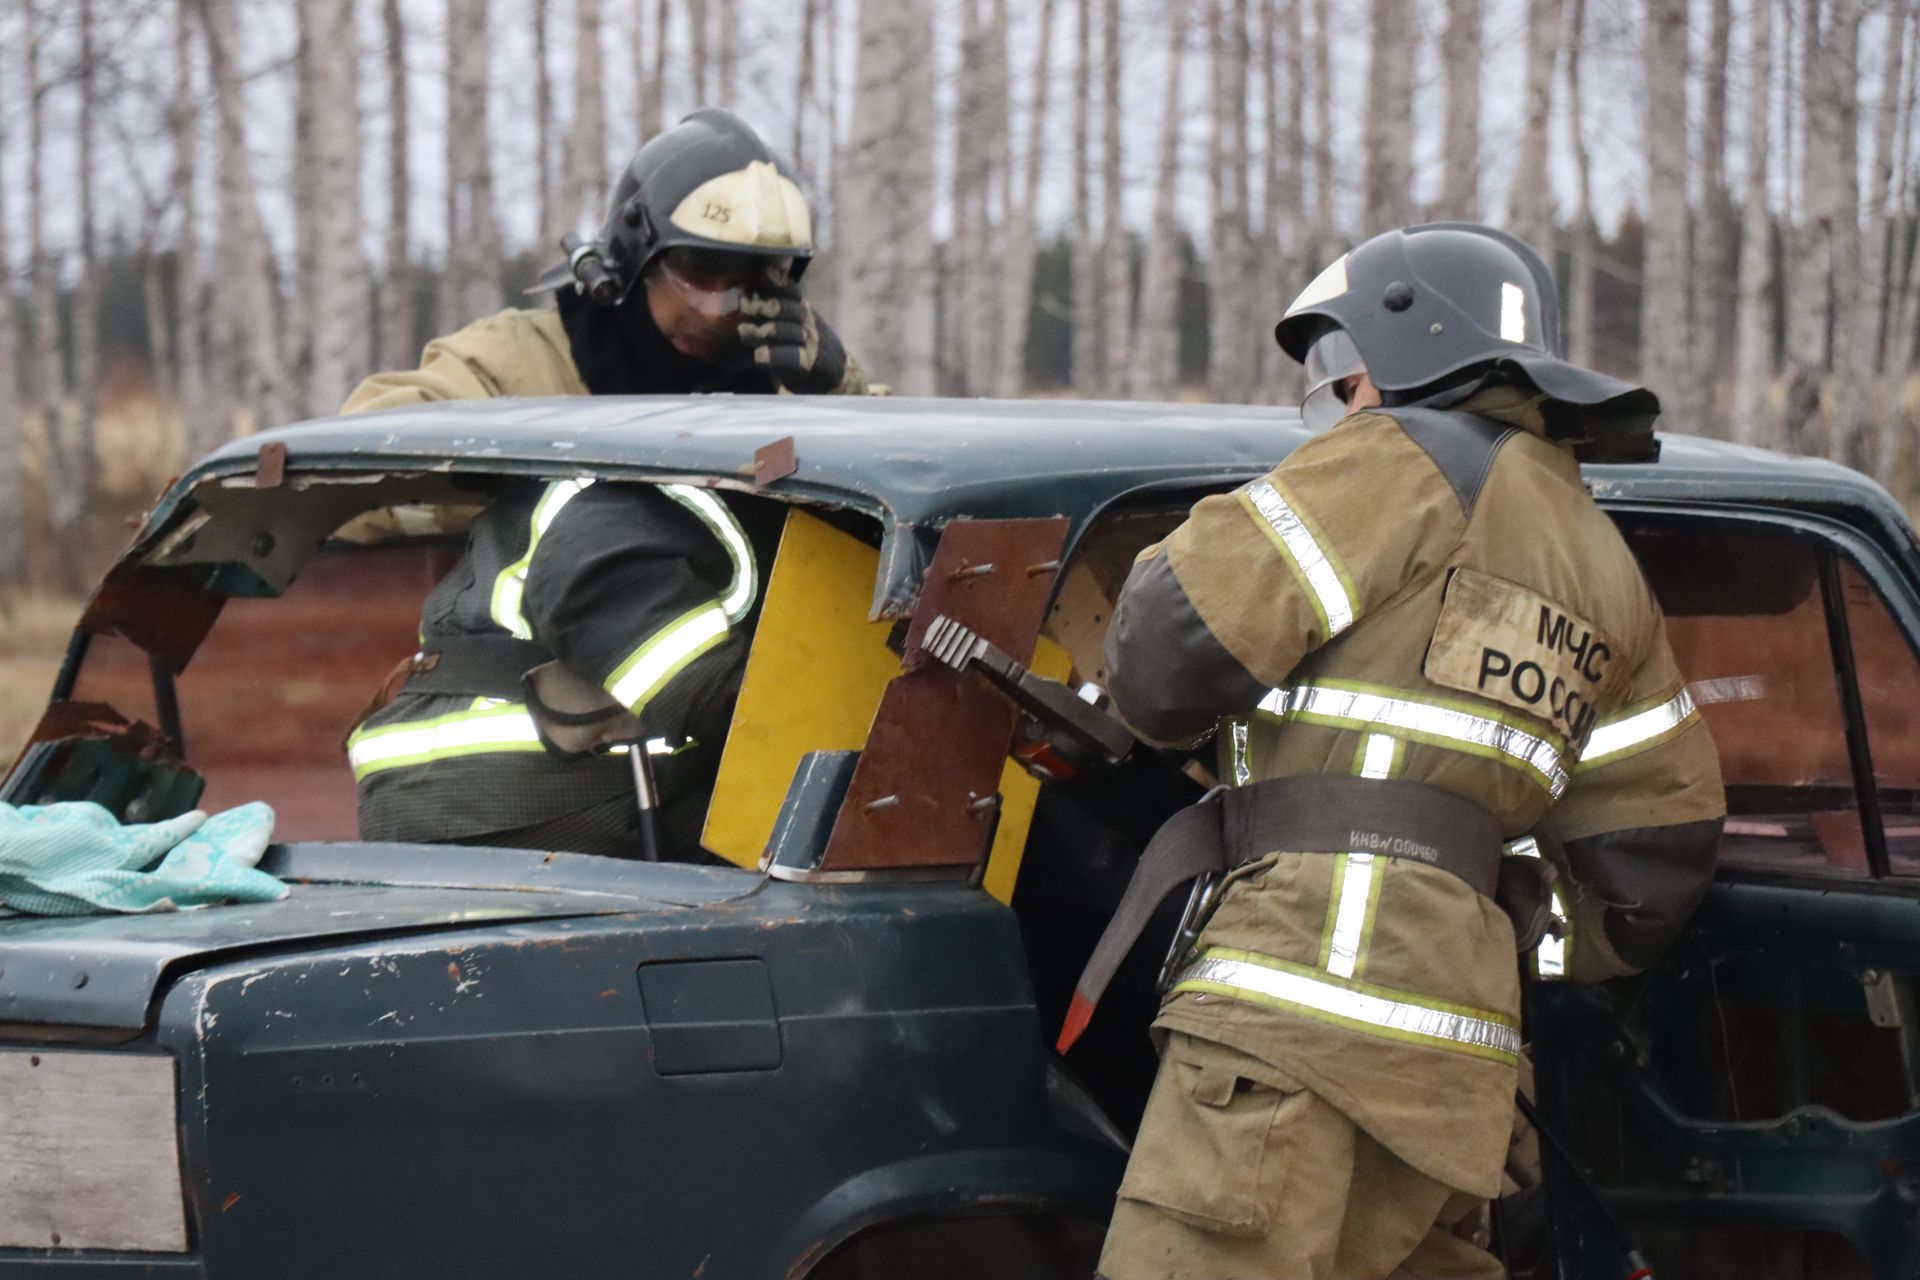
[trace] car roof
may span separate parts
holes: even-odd
[[[171,508],[203,480],[253,472],[268,446],[284,446],[286,475],[399,471],[571,474],[693,479],[745,488],[753,483],[756,450],[791,437],[795,470],[765,487],[771,495],[857,507],[882,520],[887,552],[874,612],[890,614],[909,606],[939,530],[949,519],[1066,516],[1072,540],[1103,507],[1144,489],[1190,491],[1260,475],[1311,436],[1292,407],[1092,401],[726,395],[657,397],[567,397],[450,401],[296,424],[226,444],[190,471],[154,512],[144,544],[159,533]],[[1696,437],[1666,434],[1658,463],[1587,467],[1595,496],[1608,503],[1699,501],[1849,508],[1898,547],[1912,547],[1912,533],[1896,503],[1874,481],[1836,464]]]

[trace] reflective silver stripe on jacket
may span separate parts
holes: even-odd
[[[1674,697],[1652,708],[1602,721],[1593,729],[1579,759],[1579,768],[1591,767],[1646,745],[1678,728],[1698,712],[1691,692],[1683,687]]]
[[[531,628],[524,615],[523,603],[527,574],[534,554],[542,537],[564,506],[595,482],[592,478],[550,483],[530,516],[529,542],[525,554],[497,574],[490,602],[490,613],[495,623],[519,639],[532,640]]]
[[[1418,997],[1363,987],[1269,958],[1215,948],[1210,950],[1178,975],[1173,991],[1205,991],[1289,1008],[1327,1020],[1337,1020],[1391,1038],[1516,1062],[1521,1046],[1520,1032],[1510,1021],[1486,1011],[1471,1012],[1421,1001]]]
[[[1558,798],[1570,784],[1560,750],[1554,743],[1505,722],[1399,693],[1391,695],[1329,684],[1304,683],[1289,689],[1274,689],[1259,702],[1259,711],[1282,718],[1316,717],[1340,722],[1342,726],[1364,730],[1382,728],[1418,734],[1522,768],[1546,787],[1552,797]]]
[[[706,489],[680,484],[665,484],[660,486],[661,491],[699,517],[727,550],[733,567],[732,579],[721,601],[729,622],[737,623],[752,609],[757,589],[755,561],[750,544],[744,530],[732,513],[716,495]]]
[[[604,684],[613,697],[635,715],[639,715],[646,704],[691,662],[727,638],[730,628],[723,608],[717,601],[694,609],[653,634],[620,664]]]
[[[1263,479],[1245,489],[1250,502],[1270,527],[1307,582],[1326,621],[1326,639],[1331,639],[1351,626],[1355,618],[1355,608],[1330,554],[1322,548],[1304,522],[1271,484]]]

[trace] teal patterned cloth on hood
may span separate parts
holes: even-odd
[[[107,809],[89,801],[39,806],[0,805],[0,914],[72,915],[169,911],[229,902],[265,903],[285,896],[288,887],[256,867],[271,838],[276,815],[266,803],[250,803],[210,816],[198,810],[158,823],[124,826]]]

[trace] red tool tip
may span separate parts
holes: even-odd
[[[1094,1002],[1077,990],[1072,998],[1056,1043],[1056,1051],[1064,1056],[1084,1031],[1089,1023],[1095,1008]]]

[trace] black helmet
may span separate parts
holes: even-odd
[[[1321,272],[1291,304],[1274,331],[1281,348],[1307,368],[1309,387],[1303,413],[1319,408],[1339,380],[1365,371],[1390,405],[1458,403],[1451,392],[1470,391],[1490,381],[1526,385],[1545,396],[1541,410],[1553,437],[1586,443],[1596,428],[1617,438],[1623,428],[1638,444],[1615,439],[1607,457],[1652,456],[1651,425],[1659,410],[1657,398],[1648,390],[1565,362],[1557,291],[1549,268],[1527,244],[1502,231],[1475,223],[1429,223],[1382,234],[1362,243]]]
[[[742,119],[722,109],[703,109],[651,139],[639,149],[615,185],[607,220],[593,241],[564,240],[570,259],[546,272],[529,293],[552,289],[577,281],[588,286],[593,300],[610,305],[622,301],[647,265],[663,251],[677,248],[767,259],[770,266],[785,266],[794,280],[802,274],[813,253],[810,211],[791,170]]]

